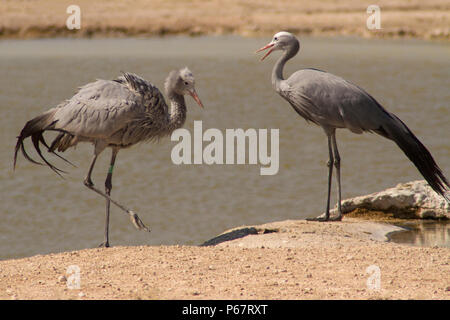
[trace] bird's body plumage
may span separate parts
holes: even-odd
[[[147,229],[137,215],[130,210],[110,198],[110,194],[112,186],[112,174],[117,154],[120,149],[129,147],[137,143],[157,139],[170,134],[174,130],[183,126],[186,119],[186,108],[184,94],[190,94],[200,106],[203,106],[194,89],[194,77],[188,68],[170,72],[165,84],[165,89],[170,105],[170,109],[158,88],[144,79],[132,73],[125,73],[113,80],[97,80],[80,87],[74,96],[40,115],[28,121],[23,128],[17,140],[14,156],[14,168],[16,164],[18,151],[21,150],[26,159],[34,163],[40,164],[28,155],[24,146],[24,140],[30,137],[39,156],[52,170],[59,174],[63,171],[55,167],[43,155],[40,148],[43,144],[48,151],[67,161],[55,151],[63,152],[81,142],[89,142],[94,144],[94,156],[83,184],[107,199],[107,210],[105,228],[105,241],[102,245],[109,246],[108,234],[109,216],[109,202],[113,203],[129,214],[134,225],[139,229]],[[96,188],[90,178],[98,155],[107,147],[112,148],[112,154],[110,166],[105,184],[105,193]],[[47,131],[58,131],[59,133],[49,146],[42,135]]]
[[[270,49],[262,59],[269,55],[273,50],[280,50],[284,53],[277,61],[272,72],[272,83],[274,88],[294,109],[303,118],[323,128],[328,137],[329,155],[328,199],[325,220],[329,220],[330,191],[333,162],[336,168],[338,181],[338,209],[339,215],[335,220],[341,220],[340,156],[337,148],[335,130],[345,128],[354,133],[374,132],[395,142],[405,154],[414,164],[434,190],[450,202],[449,183],[427,149],[398,117],[384,108],[368,93],[358,86],[340,77],[324,71],[310,68],[299,70],[285,80],[283,76],[283,69],[286,62],[298,53],[300,45],[295,36],[287,32],[278,32],[270,43],[258,51]]]
[[[427,150],[404,123],[395,115],[389,112],[384,108],[366,91],[342,78],[326,72],[314,69],[303,69],[292,74],[285,82],[284,89],[279,92],[303,118],[322,127],[327,133],[339,128],[345,128],[357,134],[365,132],[373,132],[396,142],[429,182],[431,187],[447,198],[446,189],[447,180]]]
[[[107,146],[127,147],[137,143],[170,133],[165,131],[169,123],[168,107],[163,96],[159,90],[149,82],[132,73],[127,73],[114,80],[99,80],[85,85],[72,97],[47,112],[50,116],[51,125],[47,129],[63,130],[65,134],[73,137],[71,144],[66,146],[61,151],[82,141],[96,142],[100,141]]]
[[[326,72],[313,69],[303,69],[292,74],[285,82],[286,84],[280,94],[283,97],[293,106],[296,111],[309,121],[324,127],[339,128],[346,128],[355,133],[361,133],[365,131],[372,131],[380,128],[380,120],[390,115],[380,104],[365,91],[357,86],[337,76]]]

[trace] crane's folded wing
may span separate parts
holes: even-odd
[[[149,118],[165,116],[167,108],[162,95],[158,89],[143,79],[139,78],[141,81],[139,86],[135,86],[136,82],[131,84],[124,75],[115,80],[98,80],[81,87],[77,93],[70,99],[57,106],[54,116],[55,124],[55,129],[61,129],[78,136],[90,138],[100,138],[104,139],[112,136],[127,127],[129,123],[143,117]]]
[[[327,126],[339,128],[346,128],[355,133],[359,133],[376,130],[380,127],[382,121],[386,116],[390,117],[390,114],[369,94],[361,88],[339,77],[329,73],[314,69],[304,69],[294,73],[285,81],[290,88],[285,92],[286,98],[297,111],[297,112],[308,120],[322,126]]]

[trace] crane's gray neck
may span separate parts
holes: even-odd
[[[284,80],[283,73],[284,66],[286,62],[297,54],[299,50],[299,44],[298,40],[295,39],[288,47],[283,53],[281,57],[278,59],[272,71],[272,84],[276,91],[280,91],[281,83]]]
[[[170,105],[168,112],[169,112],[168,117],[167,131],[169,134],[174,130],[179,128],[183,126],[186,119],[186,108],[184,96],[176,89],[178,83],[180,79],[180,74],[179,70],[175,70],[170,72],[166,80],[164,85],[166,94]]]
[[[186,113],[187,113],[184,96],[173,92],[168,92],[168,99],[170,103],[169,118],[167,129],[170,133],[175,130],[183,126],[186,119]]]

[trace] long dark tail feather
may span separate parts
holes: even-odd
[[[47,161],[43,155],[40,149],[39,143],[41,139],[40,136],[42,136],[42,132],[38,132],[38,133],[32,135],[31,138],[36,151],[44,162],[56,173],[61,176],[60,172],[64,173],[68,173],[56,167]]]
[[[434,191],[443,196],[450,204],[450,184],[433,158],[431,154],[427,149],[401,120],[393,114],[390,114],[393,118],[391,122],[383,125],[383,128],[387,134],[387,137],[393,140],[413,163]]]
[[[27,160],[35,164],[43,165],[43,164],[31,158],[25,149],[24,144],[24,140],[30,136],[35,149],[38,154],[47,166],[60,176],[62,177],[61,173],[66,173],[66,172],[56,167],[47,160],[43,155],[40,148],[40,142],[46,147],[49,152],[57,156],[68,163],[72,165],[72,163],[63,157],[52,150],[51,149],[46,142],[42,134],[47,130],[54,130],[53,125],[57,122],[52,120],[53,112],[50,111],[34,118],[26,123],[20,134],[17,138],[18,139],[15,147],[13,168],[15,169],[17,161],[17,156],[20,149],[22,153]]]
[[[40,141],[47,149],[47,151],[53,154],[74,167],[78,167],[77,166],[59,154],[54,151],[54,146],[57,139],[56,138],[54,142],[52,142],[53,149],[51,146],[49,147],[44,138],[42,134],[40,136]],[[64,131],[57,136],[69,134]],[[58,131],[62,131],[60,130],[55,130]]]
[[[27,160],[35,164],[42,165],[42,163],[40,163],[32,159],[25,150],[24,144],[23,143],[23,139],[22,141],[19,139],[17,143],[15,148],[14,163],[14,169],[16,165],[16,163],[18,150],[20,149],[22,152],[22,153]],[[21,137],[17,137],[19,138]]]

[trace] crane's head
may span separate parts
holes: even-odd
[[[255,53],[269,49],[265,55],[261,58],[261,62],[263,60],[274,51],[279,50],[285,51],[286,50],[293,46],[297,46],[300,44],[299,43],[296,37],[291,33],[285,31],[281,31],[281,32],[276,33],[273,37],[270,43],[256,51]]]
[[[171,72],[165,83],[166,91],[172,90],[178,94],[185,95],[189,94],[197,102],[199,106],[203,108],[203,105],[195,90],[195,80],[193,75],[191,71],[186,67],[177,71]]]

